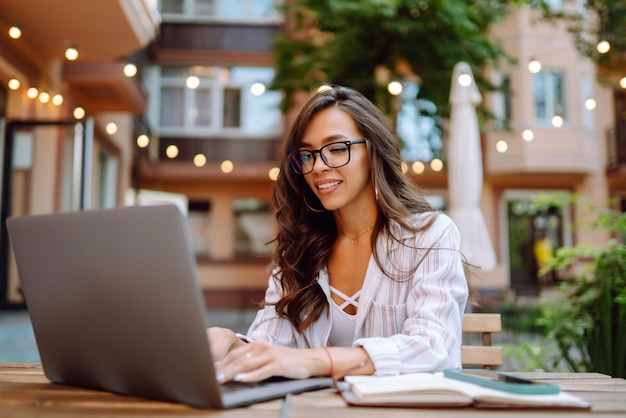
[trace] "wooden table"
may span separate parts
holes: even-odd
[[[40,364],[22,363],[0,363],[0,418],[61,417],[65,418],[88,417],[250,417],[258,418],[273,417],[283,418],[314,417],[369,418],[462,417],[507,416],[525,418],[588,416],[615,417],[626,418],[626,380],[595,373],[516,373],[521,376],[549,381],[586,400],[592,405],[591,411],[574,412],[561,410],[481,410],[470,408],[428,409],[380,408],[364,408],[347,406],[340,396],[332,389],[294,395],[286,407],[282,399],[231,410],[203,410],[182,405],[148,400],[50,383],[45,377]]]

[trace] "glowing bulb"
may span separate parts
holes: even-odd
[[[65,50],[65,56],[69,61],[73,61],[77,59],[79,54],[77,49],[75,46],[71,46]]]
[[[74,118],[79,120],[85,117],[85,110],[81,107],[77,107],[73,110],[73,114]]]
[[[555,115],[552,119],[552,124],[553,126],[558,128],[563,126],[564,122],[563,118],[561,116]]]
[[[132,63],[129,63],[124,66],[123,71],[124,75],[129,78],[134,77],[137,73],[138,70],[137,69],[136,65]]]
[[[585,108],[589,110],[592,110],[596,108],[597,106],[597,102],[592,98],[590,98],[585,101]]]
[[[118,127],[116,123],[114,122],[110,122],[105,126],[105,130],[109,135],[113,135],[118,132]]]
[[[387,88],[389,93],[392,95],[396,96],[401,94],[403,90],[403,87],[401,83],[397,81],[393,81],[388,84]]]
[[[522,133],[522,138],[527,142],[529,142],[533,140],[534,138],[534,133],[533,131],[529,129],[525,129]]]
[[[166,149],[166,156],[171,159],[173,159],[177,157],[179,153],[179,150],[177,146],[175,145],[169,145]]]
[[[500,153],[505,153],[508,149],[508,143],[504,140],[498,140],[496,144],[496,150]]]
[[[433,171],[438,172],[442,170],[443,168],[443,163],[441,159],[435,158],[430,162],[430,166]]]
[[[531,73],[535,74],[540,72],[542,67],[541,63],[537,60],[533,58],[531,60],[528,65],[528,69]]]
[[[458,82],[461,86],[466,87],[470,86],[472,83],[472,78],[469,74],[465,73],[461,73],[458,78]]]
[[[603,40],[598,43],[596,48],[599,53],[604,54],[608,52],[611,49],[611,45],[608,41],[604,40]]]
[[[63,103],[64,99],[62,95],[60,94],[55,94],[52,98],[52,102],[55,106],[59,106]]]
[[[424,163],[420,161],[417,161],[412,164],[412,171],[416,174],[422,174],[425,170],[425,165]]]
[[[200,84],[200,80],[198,77],[194,76],[189,76],[186,80],[186,85],[189,89],[193,90],[198,88]]]
[[[278,178],[280,171],[281,170],[277,167],[272,167],[269,171],[268,175],[271,181],[276,181]]]
[[[137,137],[136,142],[139,148],[146,148],[149,144],[150,140],[148,136],[144,134],[142,134]]]
[[[9,36],[13,39],[18,39],[21,37],[22,33],[20,28],[18,27],[20,26],[11,26],[8,31]]]
[[[39,95],[39,101],[42,103],[47,103],[50,101],[50,97],[49,93],[45,92],[41,92]]]
[[[258,82],[251,84],[250,90],[251,94],[255,96],[260,96],[264,94],[266,90],[266,89],[265,85],[259,82]]]
[[[13,90],[17,90],[20,86],[21,83],[16,79],[10,79],[8,83],[8,85],[9,89]]]
[[[225,160],[221,163],[220,168],[220,169],[223,173],[227,174],[232,172],[234,168],[234,164],[229,160]]]
[[[34,87],[32,87],[27,90],[27,97],[31,98],[29,99],[34,99],[38,97],[39,93],[38,89]]]
[[[193,159],[193,164],[197,167],[202,167],[206,164],[207,160],[205,156],[202,154],[196,154]]]
[[[624,78],[621,78],[619,83],[621,88],[626,89],[626,77],[622,77]]]

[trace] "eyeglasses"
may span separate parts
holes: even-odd
[[[344,166],[348,164],[350,160],[350,145],[366,143],[366,139],[358,139],[331,143],[324,146],[317,150],[300,150],[294,153],[291,160],[291,164],[294,171],[299,174],[307,174],[313,171],[316,159],[315,154],[319,154],[326,165],[331,168],[336,168]]]

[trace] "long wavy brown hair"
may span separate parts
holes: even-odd
[[[273,201],[278,231],[272,242],[276,244],[273,261],[277,269],[275,277],[282,292],[282,297],[275,305],[277,314],[287,318],[300,332],[312,325],[329,306],[321,287],[317,285],[318,274],[328,262],[338,235],[338,231],[332,212],[325,210],[301,174],[297,174],[291,167],[291,159],[300,146],[303,137],[312,119],[320,112],[334,105],[351,115],[357,127],[367,140],[371,181],[377,195],[378,216],[371,238],[374,259],[381,270],[391,278],[392,274],[383,268],[375,243],[380,235],[399,242],[389,225],[392,220],[409,230],[416,231],[429,225],[417,227],[408,222],[408,218],[414,213],[433,212],[432,222],[436,214],[415,183],[403,173],[399,144],[382,112],[364,96],[352,89],[340,85],[316,94],[304,105],[288,133],[280,153],[280,171],[273,193]]]

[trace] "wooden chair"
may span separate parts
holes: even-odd
[[[481,367],[485,369],[490,369],[503,364],[503,360],[502,347],[491,346],[491,334],[495,332],[501,332],[501,315],[498,313],[466,313],[463,318],[462,323],[462,327],[463,333],[478,333],[482,334],[482,346],[474,345],[461,345],[461,351],[462,363],[463,367]]]

